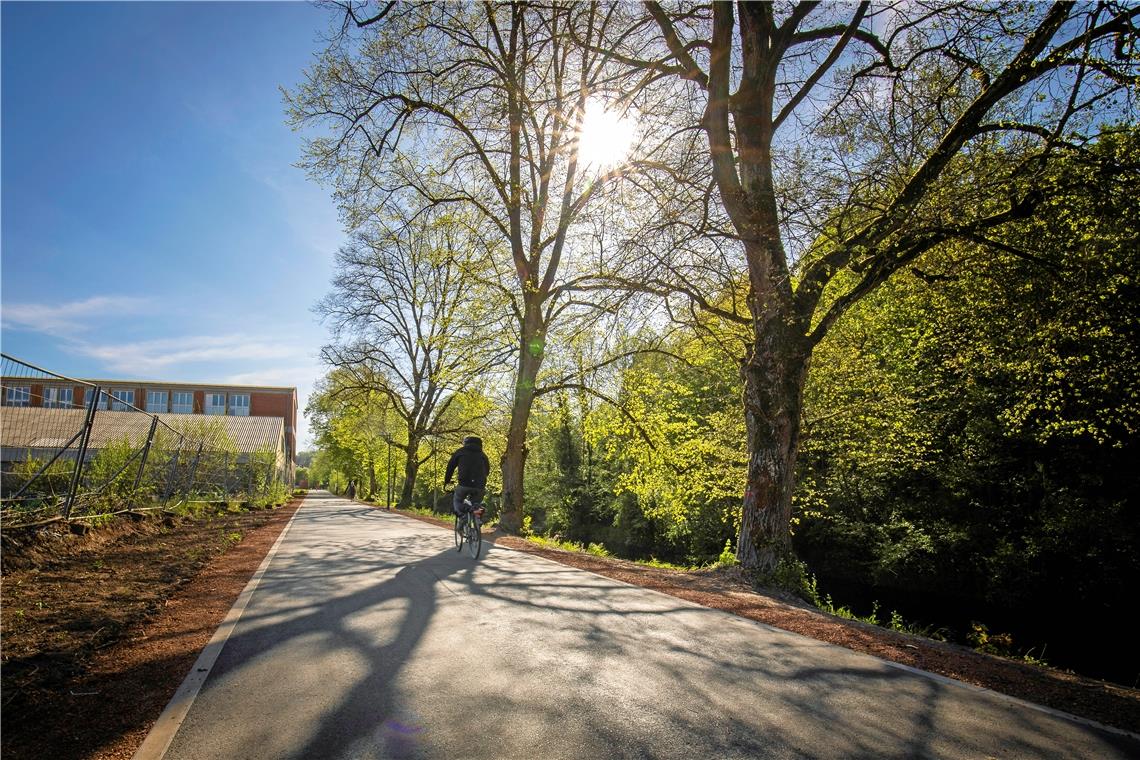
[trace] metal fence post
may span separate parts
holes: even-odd
[[[184,438],[180,436],[178,446],[172,458],[170,472],[168,476],[167,485],[164,490],[163,503],[164,508],[173,492],[178,463]]]
[[[99,386],[94,386],[91,400],[88,407],[76,460],[76,464],[72,477],[62,516],[64,520],[69,519],[81,477],[97,407],[100,390]]]
[[[199,446],[194,459],[192,463],[190,472],[183,494],[183,500],[187,500],[190,489],[193,485],[196,475],[198,465],[204,445],[204,442],[200,442]]]
[[[144,472],[148,459],[150,450],[156,431],[159,420],[158,416],[152,416],[152,423],[141,456],[141,460],[139,468],[132,491],[132,507],[133,505],[133,500],[136,496],[143,477]]]

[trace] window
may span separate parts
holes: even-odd
[[[179,414],[193,414],[193,392],[174,392],[172,395],[172,405],[171,412]]]
[[[146,411],[152,413],[164,413],[168,411],[168,393],[165,391],[147,391]]]
[[[74,392],[73,388],[67,387],[44,387],[43,406],[49,408],[73,408],[73,404]]]
[[[205,413],[215,415],[224,415],[226,410],[226,393],[206,393],[206,406]]]
[[[250,409],[250,398],[249,394],[230,394],[229,399],[229,414],[235,416],[248,416]]]
[[[30,406],[30,386],[15,386],[6,388],[5,399],[5,404],[9,406]]]
[[[133,405],[135,395],[133,390],[111,390],[112,399],[111,410],[116,411],[129,411]]]
[[[110,410],[111,400],[110,392],[106,390],[100,390],[97,405],[97,409],[102,410]]]

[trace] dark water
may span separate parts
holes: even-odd
[[[969,646],[968,634],[974,621],[984,624],[990,634],[1007,633],[1013,636],[1012,652],[1016,655],[1030,654],[1054,667],[1132,687],[1140,684],[1140,653],[1136,644],[1140,637],[1131,623],[1108,611],[1085,608],[1079,603],[1062,599],[1031,609],[987,605],[959,598],[873,586],[816,574],[821,597],[830,594],[835,607],[846,606],[860,616],[868,616],[877,600],[879,623],[889,622],[892,610],[897,610],[908,624],[945,629],[949,641]]]

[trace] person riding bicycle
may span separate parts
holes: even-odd
[[[482,449],[482,439],[476,436],[466,436],[462,447],[454,452],[449,461],[445,475],[445,487],[449,484],[455,471],[458,470],[458,483],[453,494],[453,511],[458,515],[466,511],[464,504],[465,498],[470,497],[471,503],[476,504],[482,501],[490,468],[489,461]]]

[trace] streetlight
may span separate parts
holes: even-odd
[[[387,445],[387,471],[386,486],[387,492],[386,507],[389,512],[392,506],[393,487],[392,478],[392,435],[386,431],[383,435]]]
[[[438,477],[438,469],[436,461],[436,441],[433,436],[430,440],[430,456],[432,476],[431,501],[430,509],[434,513],[438,499],[436,495],[436,488]]]

